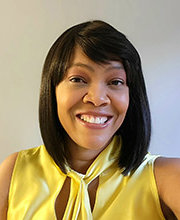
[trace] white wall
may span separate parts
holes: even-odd
[[[101,19],[110,23],[118,29],[126,34],[128,38],[132,41],[141,54],[144,73],[151,106],[153,123],[153,131],[150,152],[172,156],[180,156],[180,88],[180,15],[179,11],[180,5],[180,0],[90,0],[55,0],[51,1],[47,0],[0,0],[0,25],[1,29],[0,40],[0,142],[1,146],[0,151],[0,161],[12,152],[22,149],[36,146],[42,143],[38,125],[38,108],[39,88],[42,66],[48,50],[56,38],[66,29],[72,25],[91,19]]]

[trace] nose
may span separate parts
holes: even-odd
[[[95,106],[104,106],[109,104],[110,103],[110,99],[107,93],[107,91],[103,86],[96,84],[97,85],[90,86],[88,89],[87,93],[84,95],[83,100],[84,103],[90,103],[94,105]]]

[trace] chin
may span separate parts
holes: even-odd
[[[92,138],[92,136],[89,140],[87,139],[80,142],[82,143],[77,144],[80,146],[86,149],[93,150],[98,150],[103,149],[110,143],[111,139],[112,138],[108,139],[105,139],[101,137],[96,138]]]

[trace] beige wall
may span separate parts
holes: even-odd
[[[0,161],[12,152],[22,149],[36,146],[42,143],[38,125],[38,106],[39,88],[42,66],[49,47],[62,31],[74,24],[91,19],[102,19],[110,23],[127,35],[129,39],[133,42],[141,54],[145,78],[147,83],[148,93],[150,99],[153,121],[153,133],[151,147],[151,152],[174,156],[180,156],[180,130],[179,126],[180,120],[180,45],[180,15],[179,11],[180,5],[180,0],[90,0],[55,0],[51,1],[47,0],[42,1],[38,0],[0,0],[0,25],[1,29],[0,40],[0,144]]]

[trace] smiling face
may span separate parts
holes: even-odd
[[[69,67],[63,79],[56,88],[56,95],[58,116],[61,124],[69,136],[69,143],[74,144],[83,148],[95,150],[102,149],[108,145],[116,131],[119,129],[125,117],[129,103],[129,89],[126,83],[126,74],[121,62],[115,61],[111,61],[107,64],[97,64],[88,58],[79,47],[76,47],[74,54]]]

